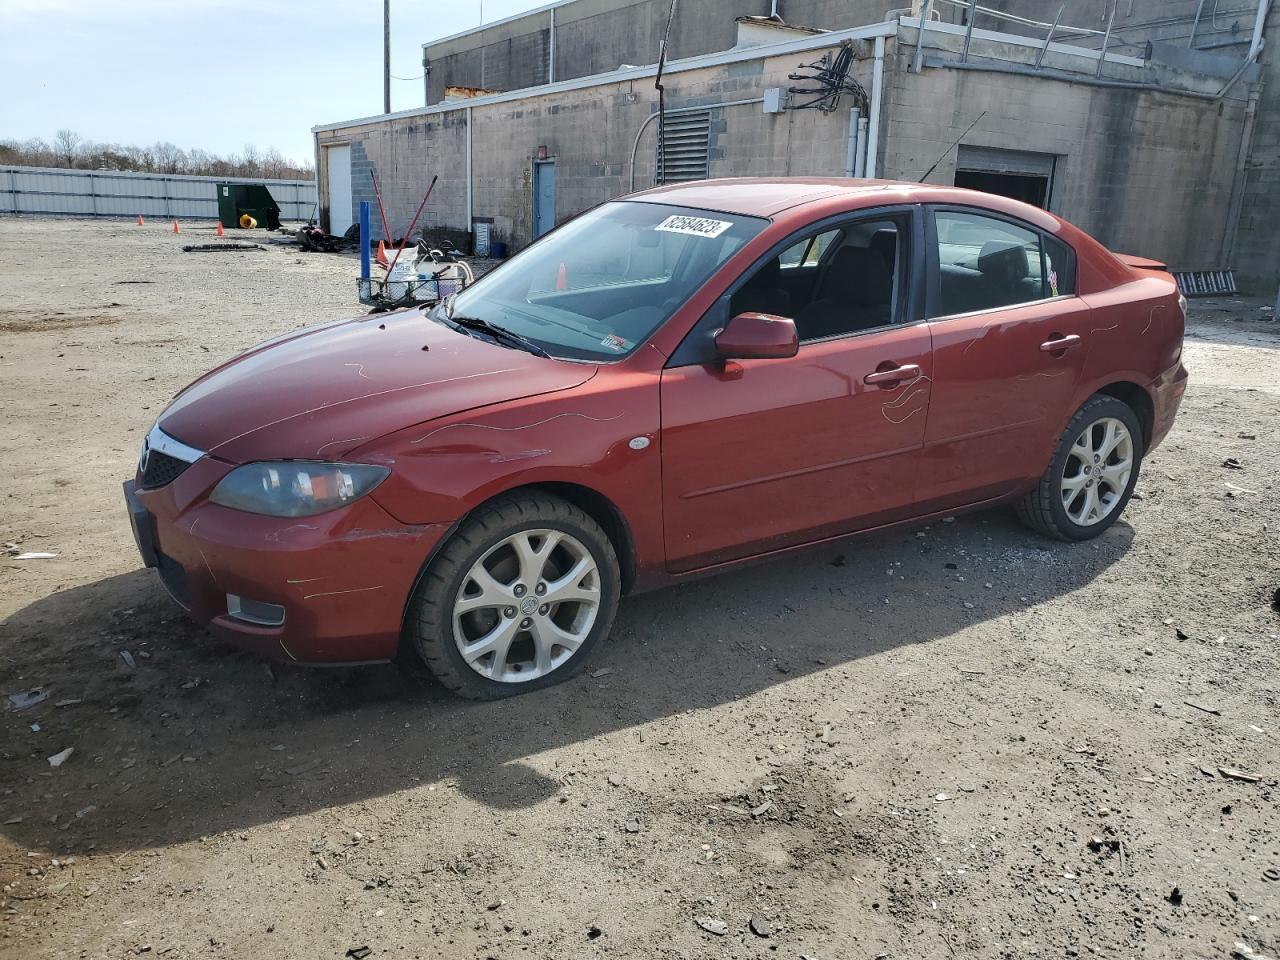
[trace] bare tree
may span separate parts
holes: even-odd
[[[183,150],[170,142],[157,142],[152,149],[156,171],[164,173],[175,174],[182,172],[186,165],[187,156]]]
[[[314,179],[314,171],[312,162],[295,163],[287,159],[273,146],[261,152],[254,144],[246,145],[243,155],[220,156],[197,148],[186,151],[170,142],[162,142],[146,148],[130,144],[92,143],[70,130],[60,130],[52,144],[38,138],[22,141],[0,139],[0,162],[23,166],[48,167],[57,166],[98,168],[129,171],[175,173],[221,177],[242,176],[290,179]]]
[[[72,168],[85,143],[84,139],[78,133],[64,127],[56,132],[53,144],[53,148],[59,160],[66,168]]]
[[[282,178],[289,165],[278,149],[273,146],[269,148],[263,153],[261,163],[261,172],[264,177],[271,178]]]

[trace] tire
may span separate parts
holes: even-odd
[[[582,510],[555,495],[531,491],[501,497],[482,507],[462,523],[432,561],[418,585],[411,606],[407,637],[418,656],[444,687],[467,699],[494,700],[557,684],[576,673],[612,626],[620,596],[620,570],[614,546],[600,526]]]
[[[1099,536],[1119,518],[1131,496],[1139,475],[1144,449],[1144,437],[1138,416],[1129,405],[1114,397],[1099,394],[1090,398],[1073,416],[1057,445],[1051,462],[1035,488],[1014,505],[1018,516],[1030,528],[1046,536],[1068,541],[1083,541]],[[1115,424],[1122,426],[1128,437],[1117,439],[1115,447],[1099,460],[1109,441],[1122,435],[1118,426],[1113,435],[1106,432]],[[1091,489],[1097,503],[1092,508],[1089,499]],[[1127,473],[1122,469],[1126,459],[1129,464]]]

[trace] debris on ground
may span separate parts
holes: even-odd
[[[1189,706],[1197,710],[1214,715],[1221,715],[1221,711],[1217,706],[1210,704],[1206,704],[1191,700],[1184,700],[1185,705]]]
[[[29,551],[16,554],[13,559],[20,561],[46,559],[52,559],[58,557],[58,553],[43,551]]]
[[[363,960],[372,953],[372,949],[368,946],[360,946],[351,948],[346,951],[346,956],[352,960]]]
[[[61,767],[74,752],[74,748],[69,747],[47,758],[48,763],[55,768]]]
[[[1218,770],[1223,777],[1249,783],[1256,783],[1261,782],[1261,778],[1244,772],[1235,768],[1223,767],[1219,767]]]
[[[728,932],[727,924],[723,921],[712,917],[698,917],[696,920],[697,925],[705,931],[716,936],[725,936]]]
[[[6,697],[10,709],[16,712],[23,710],[40,703],[48,698],[50,691],[44,687],[36,687],[27,691],[11,694]]]
[[[772,935],[773,929],[769,921],[766,919],[757,915],[752,915],[749,920],[749,926],[752,932],[758,936],[766,939]]]
[[[212,244],[203,244],[185,245],[181,248],[183,252],[227,252],[261,250],[266,249],[259,244],[249,243],[216,243]]]

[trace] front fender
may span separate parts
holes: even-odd
[[[514,489],[535,485],[570,484],[588,489],[613,502],[632,531],[639,566],[661,562],[661,464],[658,378],[654,373],[620,372],[613,376],[598,376],[580,387],[552,394],[508,402],[445,417],[392,434],[356,451],[352,459],[390,465],[393,474],[371,494],[384,509],[404,523],[452,523],[493,497]]]

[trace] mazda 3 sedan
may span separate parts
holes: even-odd
[[[858,533],[1009,502],[1034,532],[1071,541],[1096,537],[1118,519],[1135,487],[1143,458],[1169,431],[1187,382],[1181,361],[1185,302],[1161,263],[1116,255],[1059,217],[1013,200],[947,187],[855,180],[737,179],[664,186],[604,204],[563,225],[470,287],[432,308],[373,315],[302,329],[258,346],[212,370],[178,394],[149,431],[136,476],[124,489],[138,545],[175,600],[222,638],[272,657],[318,665],[420,657],[446,687],[468,698],[496,698],[545,686],[571,675],[609,631],[622,595]]]

